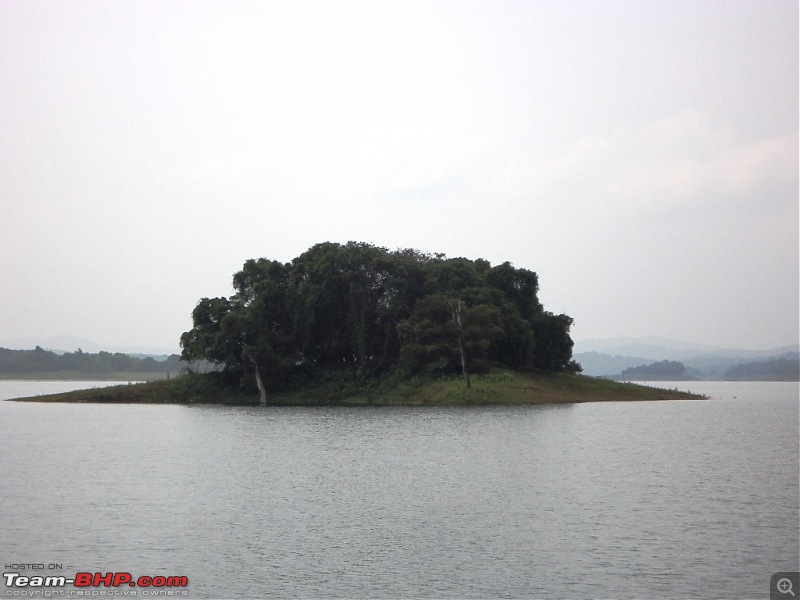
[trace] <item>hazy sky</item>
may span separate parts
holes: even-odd
[[[231,295],[231,277],[249,257],[290,260],[317,242],[350,240],[504,262],[538,272],[544,308],[574,317],[573,339],[656,334],[711,345],[764,348],[798,342],[798,3],[793,0],[739,0],[318,1],[0,1],[0,341],[26,336],[74,335],[112,346],[178,347],[179,334],[191,327],[191,312],[200,297]]]

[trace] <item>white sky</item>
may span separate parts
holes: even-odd
[[[538,272],[544,308],[574,317],[573,339],[656,334],[713,345],[765,348],[798,342],[798,5],[794,0],[733,0],[323,1],[62,1],[0,0],[0,339],[70,334],[113,346],[176,348],[199,298],[232,294],[231,277],[249,257],[289,261],[317,242],[354,240],[499,262],[507,261]]]

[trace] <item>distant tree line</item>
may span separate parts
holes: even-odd
[[[72,372],[91,374],[119,373],[139,373],[178,372],[186,368],[186,364],[181,362],[179,355],[175,354],[159,361],[151,357],[140,358],[121,353],[111,353],[103,351],[96,353],[87,353],[80,350],[61,354],[46,350],[38,346],[33,350],[15,350],[0,348],[0,373],[39,373]]]
[[[800,358],[777,358],[766,361],[741,364],[735,366],[729,369],[724,375],[724,379],[728,380],[755,381],[800,381]]]
[[[340,370],[371,378],[392,372],[404,375],[444,375],[486,371],[494,367],[550,371],[580,370],[572,360],[571,317],[545,311],[538,299],[537,273],[512,266],[509,262],[494,266],[482,259],[450,258],[409,249],[392,251],[364,243],[319,243],[288,263],[261,258],[248,260],[233,277],[233,296],[201,299],[192,313],[193,328],[181,336],[183,360],[208,360],[222,366],[225,376],[246,386],[276,387],[304,381],[323,370]]]
[[[741,363],[726,370],[720,379],[734,381],[800,381],[800,358],[796,355],[778,357],[763,361],[755,362]],[[646,380],[686,380],[696,378],[697,372],[687,369],[681,362],[666,360],[624,369],[620,375],[613,378],[618,379],[641,381]]]
[[[679,380],[684,378],[686,373],[686,367],[681,362],[665,360],[659,362],[627,368],[622,371],[620,379],[639,381],[648,380]]]

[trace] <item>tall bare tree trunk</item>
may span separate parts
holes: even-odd
[[[259,391],[259,406],[264,408],[267,404],[267,398],[265,388],[262,381],[258,368],[254,361],[256,383]]]
[[[463,327],[461,319],[461,301],[459,299],[456,305],[450,304],[452,314],[453,322],[457,332],[458,342],[461,360],[462,372],[467,388],[471,387],[469,375],[467,367],[464,336],[463,333]]]
[[[267,398],[266,391],[261,378],[260,375],[257,362],[249,351],[246,348],[243,354],[252,362],[255,372],[256,385],[259,391],[259,406],[264,408],[267,404]]]

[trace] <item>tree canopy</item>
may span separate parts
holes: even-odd
[[[488,261],[453,258],[406,249],[392,251],[364,243],[350,242],[345,245],[329,242],[317,244],[287,264],[263,258],[248,260],[233,277],[234,294],[227,298],[202,298],[193,311],[193,328],[181,335],[182,359],[189,361],[204,359],[222,365],[224,374],[252,386],[253,376],[268,387],[278,387],[301,381],[323,370],[345,370],[372,377],[395,371],[402,375],[437,375],[461,373],[463,358],[473,373],[497,367],[550,371],[579,370],[572,360],[571,317],[546,312],[538,299],[537,273],[505,263],[493,267]]]

